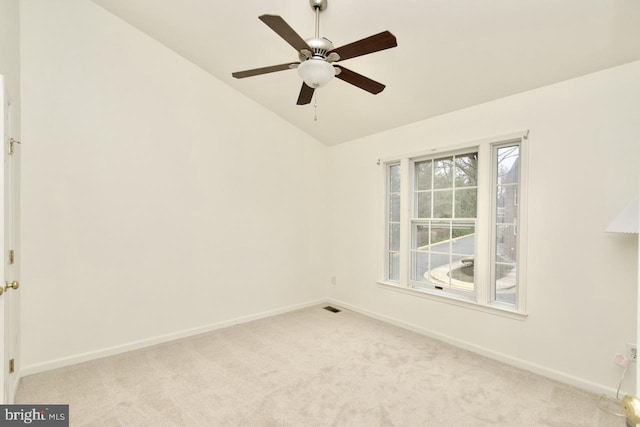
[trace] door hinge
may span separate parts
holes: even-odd
[[[8,260],[9,264],[14,264],[15,260],[15,255],[14,250],[10,250],[9,253],[9,258]]]
[[[14,373],[15,369],[15,358],[14,360],[13,358],[9,360],[9,374]]]
[[[8,154],[11,155],[14,153],[14,144],[21,144],[21,142],[12,138],[10,138],[9,141],[9,149]]]

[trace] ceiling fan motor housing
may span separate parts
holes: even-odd
[[[312,56],[317,58],[318,57],[325,59],[328,53],[334,49],[334,47],[331,41],[323,37],[321,38],[310,38],[305,40],[307,44],[312,50]],[[308,59],[308,57],[301,52],[299,55],[300,62]]]

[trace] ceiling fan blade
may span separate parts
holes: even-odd
[[[332,51],[336,53],[340,56],[340,60],[344,60],[360,56],[395,47],[397,46],[397,42],[395,36],[388,31],[385,31],[380,33],[363,39],[337,48]]]
[[[269,73],[286,70],[290,69],[298,63],[287,63],[281,64],[261,68],[253,69],[242,71],[232,73],[232,76],[239,79]]]
[[[308,45],[289,25],[283,18],[277,15],[262,15],[258,18],[268,26],[294,48],[299,52],[304,49],[311,51],[313,50]]]
[[[307,85],[303,82],[297,102],[297,105],[305,105],[310,103],[312,99],[315,89]]]
[[[344,81],[360,88],[373,94],[377,94],[383,91],[386,86],[369,78],[352,71],[341,66],[335,66],[341,70],[341,72],[335,76]]]

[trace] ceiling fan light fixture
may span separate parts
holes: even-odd
[[[336,74],[334,67],[323,59],[321,58],[315,58],[313,57],[300,63],[297,69],[300,76],[304,81],[306,85],[314,89],[315,89],[325,86]]]

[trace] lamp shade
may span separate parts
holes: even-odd
[[[630,233],[639,234],[639,219],[640,211],[639,213],[640,199],[636,197],[619,213],[609,225],[605,231],[612,233]]]
[[[320,58],[313,58],[313,57],[301,63],[300,64],[297,69],[300,76],[309,87],[316,89],[325,86],[335,75],[335,69],[331,64]]]

